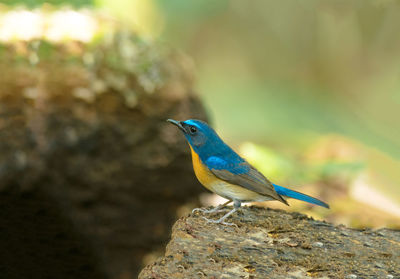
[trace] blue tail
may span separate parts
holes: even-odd
[[[329,208],[329,205],[326,203],[317,199],[302,193],[292,190],[288,189],[278,185],[273,184],[276,191],[279,195],[281,195],[285,197],[292,198],[303,201],[313,204],[321,206],[327,208]]]

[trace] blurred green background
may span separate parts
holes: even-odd
[[[206,106],[213,124],[227,142],[234,146],[274,182],[316,195],[330,203],[333,210],[311,209],[302,203],[292,202],[292,210],[302,210],[313,216],[357,227],[370,226],[400,227],[400,2],[387,0],[375,1],[305,1],[285,0],[281,1],[201,0],[186,1],[178,0],[117,0],[25,1],[3,0],[5,5],[24,6],[33,9],[47,3],[61,7],[100,9],[149,40],[156,40],[186,53],[193,60],[196,76],[196,89]]]

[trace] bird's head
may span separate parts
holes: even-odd
[[[191,119],[184,121],[179,121],[168,119],[167,121],[177,126],[184,134],[187,140],[191,147],[197,151],[209,149],[213,147],[216,143],[223,142],[216,133],[208,124],[203,121],[199,120]]]

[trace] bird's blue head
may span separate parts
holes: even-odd
[[[168,119],[167,121],[177,126],[184,134],[189,144],[200,157],[204,157],[208,156],[213,155],[222,149],[227,145],[223,142],[214,130],[206,123],[200,120],[191,119],[184,121],[179,121]]]

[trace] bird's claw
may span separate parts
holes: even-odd
[[[193,214],[198,211],[201,212],[207,211],[205,209],[201,208],[195,208],[192,210],[192,214]]]

